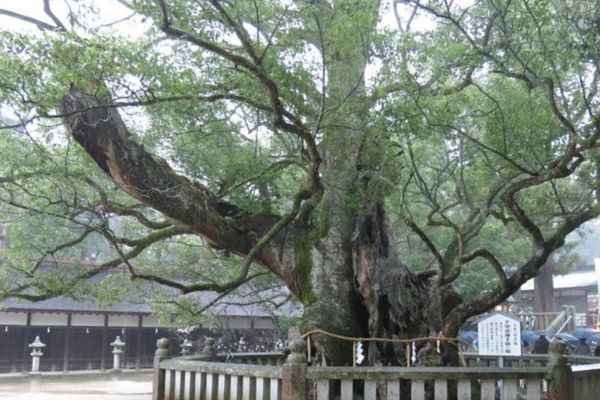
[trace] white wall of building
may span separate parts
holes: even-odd
[[[156,327],[164,327],[164,325],[160,323],[156,317],[152,316],[143,316],[142,321],[142,326],[145,327],[155,328]]]
[[[250,329],[251,325],[251,318],[246,318],[232,317],[230,318],[225,318],[223,322],[224,326],[230,329]]]
[[[203,322],[202,326],[206,328],[212,328],[217,327],[233,329],[251,329],[251,327],[258,329],[275,329],[275,322],[269,318],[237,317],[222,317],[215,320],[208,320]],[[68,321],[68,313],[64,312],[31,312],[31,326],[66,326]],[[105,314],[72,313],[71,316],[71,326],[101,327],[104,326],[105,318]],[[27,312],[0,311],[0,326],[7,325],[25,326],[27,323]],[[108,315],[108,327],[139,327],[139,315]],[[142,327],[149,328],[165,328],[164,324],[161,324],[155,316],[145,314],[142,318]]]
[[[0,312],[0,325],[27,325],[27,313],[11,312]]]
[[[139,316],[123,315],[109,315],[108,324],[109,327],[137,327],[139,323]]]
[[[258,319],[254,319],[254,328],[257,329],[274,329],[275,325],[273,320],[269,318],[262,318]]]
[[[38,313],[36,312],[31,314],[31,326],[67,326],[68,317],[67,313]]]
[[[73,313],[71,319],[71,326],[90,326],[99,327],[104,326],[105,316],[101,314],[79,314]]]

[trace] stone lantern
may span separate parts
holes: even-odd
[[[120,371],[121,358],[123,353],[124,353],[124,348],[126,343],[122,341],[121,340],[120,336],[116,336],[116,338],[114,342],[110,343],[110,346],[113,347],[113,370],[116,371]]]
[[[192,342],[188,339],[186,338],[181,345],[181,355],[186,356],[184,355],[188,355],[191,353],[191,349],[193,346]]]
[[[39,370],[40,360],[41,356],[43,356],[42,349],[47,346],[40,341],[40,337],[36,336],[35,341],[28,345],[32,350],[31,354],[32,358],[32,367],[31,374],[35,375],[39,374]]]
[[[243,336],[241,337],[240,338],[238,344],[238,352],[246,352],[247,350],[246,342]]]

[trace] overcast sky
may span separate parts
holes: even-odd
[[[106,31],[117,32],[121,35],[129,37],[139,36],[144,29],[140,29],[142,22],[140,17],[131,18],[132,11],[125,7],[118,0],[103,0],[99,1],[89,0],[72,1],[58,0],[50,1],[51,9],[55,14],[65,25],[69,26],[69,9],[67,5],[68,3],[75,12],[80,6],[89,7],[93,7],[94,11],[90,19],[94,19],[94,26],[103,26]],[[0,8],[35,18],[53,25],[52,20],[44,13],[42,0],[23,0],[19,1],[11,0],[0,0]],[[14,18],[3,15],[0,15],[0,29],[23,32],[40,32],[33,24],[26,23]]]

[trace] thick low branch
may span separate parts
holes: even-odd
[[[69,116],[63,119],[69,132],[93,159],[103,171],[107,173],[120,188],[139,201],[190,227],[196,233],[205,238],[210,245],[228,250],[239,255],[248,255],[262,235],[274,226],[278,218],[272,215],[256,215],[245,212],[234,205],[220,200],[204,186],[176,173],[165,161],[150,154],[144,148],[133,141],[117,110],[101,106],[106,103],[76,88],[72,88],[69,94],[62,98],[61,113]],[[268,246],[254,260],[269,268],[273,268],[277,263],[277,251],[275,246]]]

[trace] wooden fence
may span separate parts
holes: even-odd
[[[566,331],[574,330],[575,326],[575,307],[573,306],[563,305],[561,312],[541,312],[521,313],[517,314],[522,324],[523,329],[530,330],[542,330],[550,333],[553,335],[557,333],[562,329]]]
[[[471,400],[593,400],[600,397],[600,364],[593,364],[569,366],[564,343],[555,341],[551,346],[552,352],[550,357],[538,355],[523,358],[540,364],[536,366],[521,367],[515,362],[504,368],[481,366],[471,367],[312,367],[307,365],[303,341],[293,341],[290,346],[290,353],[283,363],[283,354],[273,353],[269,354],[216,355],[213,345],[208,340],[201,355],[168,359],[168,341],[159,341],[155,361],[153,400],[338,400],[356,399],[369,400],[446,400],[450,399]],[[591,357],[584,357],[586,362],[595,361]],[[571,362],[579,362],[574,357]]]
[[[510,367],[523,368],[538,367],[545,368],[548,362],[548,355],[544,354],[524,354],[521,356],[507,356],[503,357],[503,367]],[[495,356],[480,355],[476,353],[463,353],[464,364],[468,367],[490,367],[492,368],[499,367],[499,358]],[[595,364],[600,362],[600,358],[593,356],[585,356],[568,354],[566,356],[570,365],[578,365]]]

